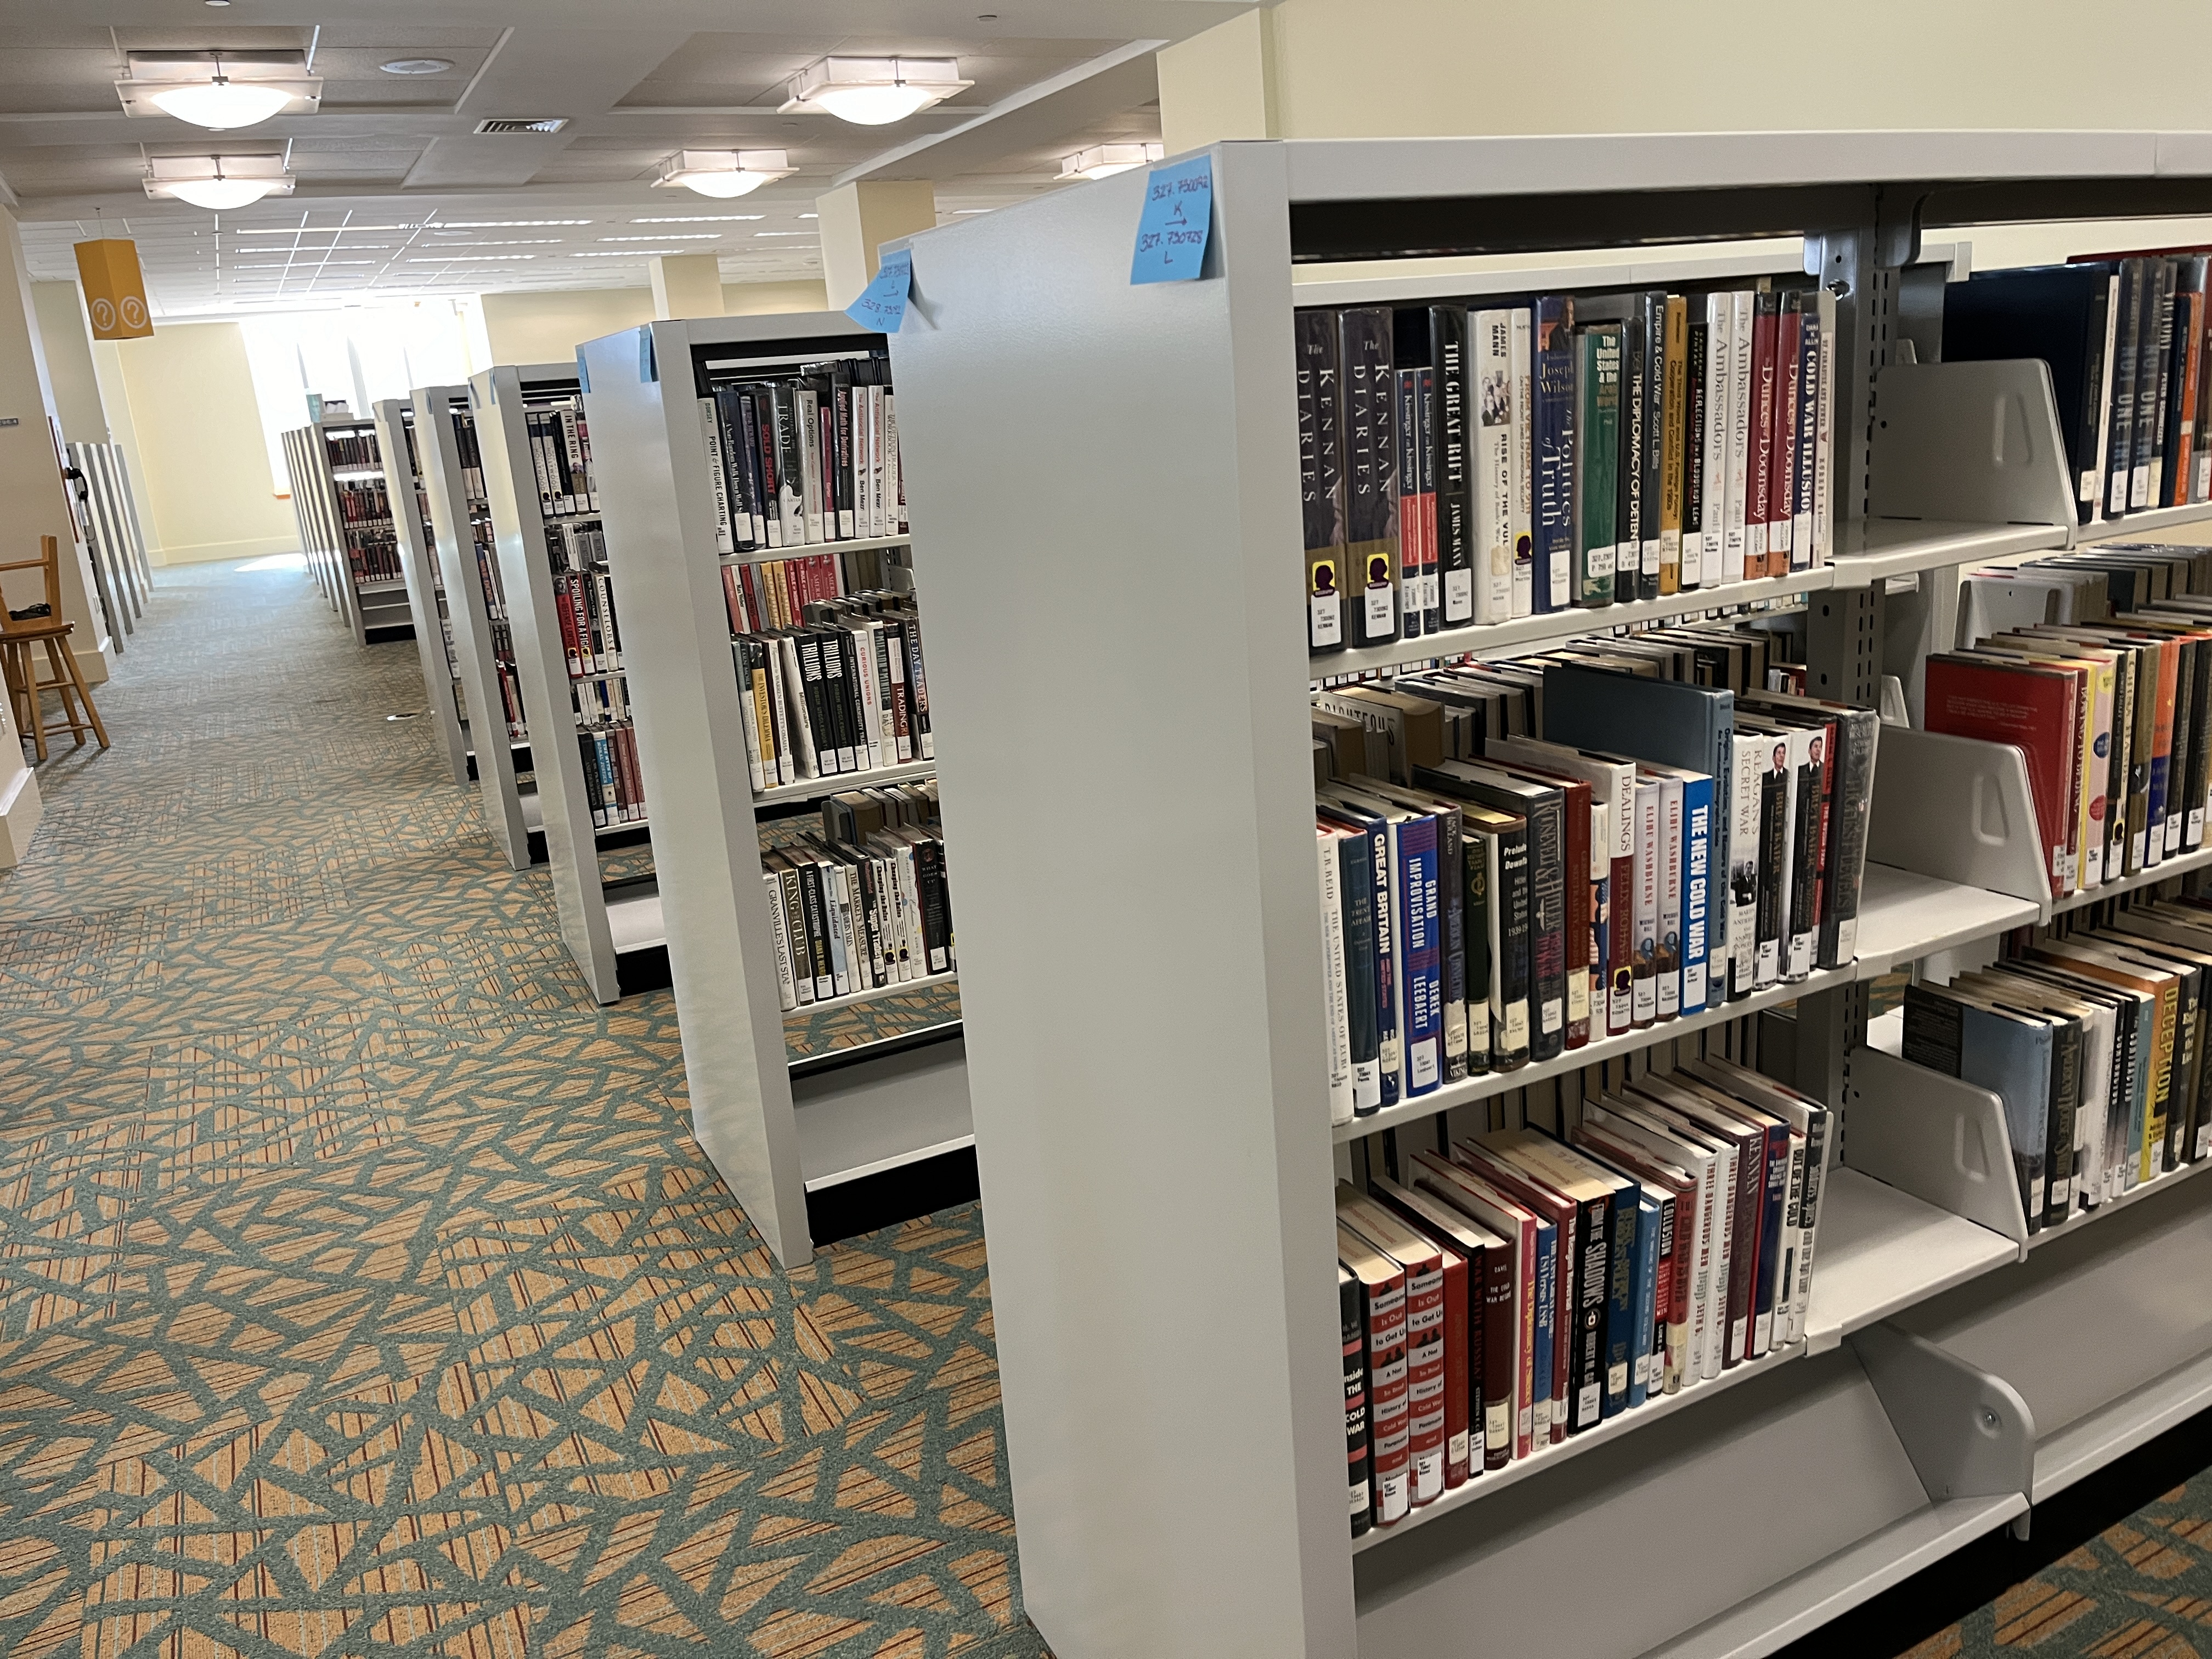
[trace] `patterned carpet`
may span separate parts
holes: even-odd
[[[2200,1473],[1956,1624],[1910,1650],[1901,1659],[1984,1659],[1989,1656],[2028,1652],[2041,1659],[2191,1659],[2212,1650],[2212,1471]]]
[[[407,1653],[462,1656],[757,1654],[776,1659],[1035,1659],[1042,1648],[1018,1613],[981,1222],[972,1206],[832,1249],[801,1273],[781,1273],[690,1138],[672,1000],[665,992],[599,1009],[560,947],[546,876],[508,872],[484,838],[475,794],[445,781],[423,721],[386,721],[422,696],[411,644],[359,649],[299,573],[186,567],[160,573],[152,608],[100,701],[117,747],[58,755],[40,772],[48,813],[29,860],[0,884],[0,1650],[16,1659]],[[797,1047],[851,1036],[799,1031]]]

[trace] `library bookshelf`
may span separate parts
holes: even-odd
[[[150,565],[128,478],[125,459],[120,445],[72,442],[64,445],[70,490],[100,604],[107,617],[109,635],[118,654],[125,650],[125,636],[135,633],[135,618],[142,616],[150,582]]]
[[[599,527],[596,507],[562,507],[542,489],[528,428],[529,415],[579,406],[579,377],[574,363],[495,368],[473,377],[470,390],[500,581],[522,702],[538,722],[532,757],[537,791],[524,801],[529,832],[550,866],[563,938],[595,997],[602,1002],[669,983],[666,943],[658,884],[651,874],[604,879],[600,849],[636,846],[650,840],[644,818],[595,825],[581,749],[562,722],[580,723],[578,690],[598,675],[571,675],[557,612],[551,555]]]
[[[424,684],[427,715],[438,731],[440,748],[455,784],[469,782],[467,708],[447,596],[438,557],[410,402],[391,398],[373,405],[380,453],[387,459],[386,469],[410,612],[417,621],[416,634]]]
[[[373,416],[329,418],[283,434],[295,512],[305,550],[324,590],[363,645],[405,637],[413,623]]]
[[[506,599],[500,580],[470,389],[465,384],[416,388],[410,399],[438,568],[452,576],[446,587],[454,648],[467,713],[465,768],[478,785],[491,837],[513,869],[527,869],[542,857],[542,834],[533,844],[533,761],[514,660]]]
[[[1492,1474],[1353,1547],[1347,1535],[1331,1185],[1370,1167],[1376,1119],[1333,1133],[1328,1115],[1307,706],[1311,678],[1604,631],[1644,607],[1550,615],[1310,661],[1304,649],[1291,316],[1333,285],[1292,279],[1332,262],[1559,251],[1542,284],[1583,293],[1668,281],[1652,246],[1790,235],[1838,307],[1834,559],[1772,588],[1662,600],[1681,613],[1757,602],[1803,606],[1808,693],[1867,704],[1949,639],[1957,567],[2077,540],[2048,373],[2039,362],[1944,364],[1927,307],[1959,262],[1929,258],[1923,229],[2212,208],[2212,134],[1895,132],[1227,143],[1212,148],[1211,234],[1198,281],[1128,283],[1146,174],[1101,180],[913,237],[914,296],[893,347],[919,567],[927,573],[947,844],[963,871],[963,1008],[1026,1607],[1061,1659],[1123,1654],[1760,1656],[1999,1526],[2212,1395],[2212,1289],[2161,1284],[2154,1252],[2197,1248],[2212,1220],[2212,1184],[2169,1176],[2033,1249],[2016,1195],[1969,1156],[2008,1158],[1996,1097],[1898,1061],[1867,1042],[1866,980],[1938,952],[1993,954],[1996,935],[2049,913],[2023,772],[2014,750],[1883,728],[1858,962],[1795,986],[1793,1010],[1745,1004],[1475,1085],[1389,1124],[1402,1143],[1522,1122],[1565,1128],[1590,1091],[1698,1048],[1759,1062],[1840,1112],[1803,1340]],[[1362,276],[1361,304],[1483,291],[1409,270],[1405,283]],[[626,398],[640,363],[593,366]]]
[[[962,1033],[957,1024],[793,1061],[786,1046],[760,850],[762,819],[817,809],[822,799],[849,789],[930,775],[930,763],[838,775],[754,794],[723,586],[724,565],[792,552],[883,551],[901,576],[908,538],[836,542],[743,555],[717,553],[715,508],[699,398],[726,378],[881,349],[884,339],[835,313],[656,322],[580,347],[583,398],[595,455],[609,566],[619,593],[623,642],[696,1135],[781,1264],[794,1267],[811,1258],[809,1200],[845,1182],[963,1148],[970,1139]],[[838,1001],[892,994],[891,988]]]

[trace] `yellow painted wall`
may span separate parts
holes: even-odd
[[[653,319],[653,299],[650,288],[486,293],[481,296],[482,318],[492,365],[521,365],[572,362],[577,345]]]
[[[252,558],[298,549],[298,532],[289,501],[276,493],[289,482],[272,479],[241,330],[234,322],[159,325],[151,337],[118,343],[116,347],[138,444],[144,494],[154,520],[151,536],[163,563]]]
[[[91,351],[90,335],[76,282],[33,282],[32,288],[35,313],[56,407],[66,441],[100,444],[110,441]]]
[[[802,282],[724,283],[722,290],[725,315],[764,315],[828,310],[829,305],[825,284],[820,281]]]

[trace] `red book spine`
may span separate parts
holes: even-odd
[[[568,592],[568,576],[562,575],[555,577],[555,608],[563,644],[568,675],[572,678],[579,677],[582,672],[580,648]]]
[[[2054,898],[2066,895],[2065,863],[2074,803],[2068,799],[2074,775],[2073,751],[2078,744],[2074,675],[2028,671],[1943,655],[1929,656],[1925,666],[1924,726],[1927,731],[2014,745],[2024,753]]]
[[[2202,438],[2196,431],[2195,414],[2197,404],[2200,367],[2205,322],[2205,294],[2192,291],[2177,297],[2186,304],[2187,343],[2184,356],[2178,459],[2172,468],[2168,505],[2186,505],[2194,470],[2193,457],[2201,447]]]
[[[802,558],[781,562],[781,574],[784,584],[786,602],[791,626],[802,626],[804,620],[804,605],[807,603]]]
[[[1774,441],[1771,469],[1771,493],[1768,504],[1767,574],[1773,577],[1789,574],[1791,563],[1796,495],[1798,422],[1802,363],[1802,337],[1803,318],[1801,311],[1785,308],[1779,316],[1775,344]]]
[[[750,632],[740,583],[739,566],[724,566],[721,571],[726,612],[731,632],[734,635]]]
[[[1439,1252],[1417,1264],[1407,1261],[1406,1296],[1409,1448],[1412,1467],[1411,1502],[1417,1505],[1431,1502],[1446,1489],[1449,1436],[1448,1342],[1444,1259]]]
[[[623,814],[627,819],[643,817],[644,795],[633,726],[623,726],[616,728],[615,736],[624,781],[625,805],[629,810]]]
[[[746,563],[734,568],[739,572],[739,585],[745,609],[746,626],[743,631],[754,633],[764,631],[768,625],[757,580],[757,565]]]
[[[1404,1275],[1368,1287],[1368,1390],[1370,1409],[1373,1476],[1377,1522],[1387,1525],[1402,1518],[1409,1508],[1410,1437],[1407,1306]]]
[[[1747,501],[1746,580],[1759,580],[1768,574],[1766,557],[1772,497],[1776,436],[1776,353],[1779,317],[1770,296],[1761,295],[1754,313],[1751,383],[1752,426]]]

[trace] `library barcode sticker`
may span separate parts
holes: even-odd
[[[1138,229],[1130,279],[1133,284],[1195,279],[1199,277],[1210,230],[1212,197],[1210,156],[1201,155],[1170,167],[1153,169],[1149,175],[1145,203]]]

